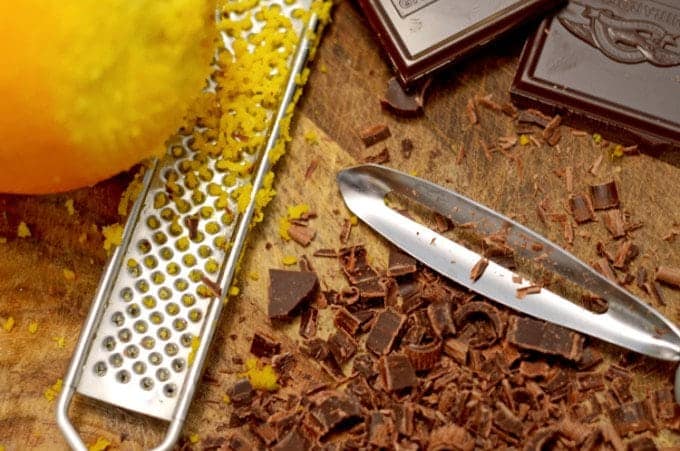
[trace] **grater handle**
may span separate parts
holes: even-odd
[[[247,207],[239,220],[233,244],[221,276],[222,293],[227,293],[235,272],[255,208],[255,197],[271,167],[270,154],[279,138],[281,122],[288,112],[289,105],[293,102],[297,86],[296,78],[304,68],[311,49],[313,35],[317,28],[319,20],[316,13],[312,13],[303,33],[296,55],[292,62],[290,75],[265,148],[262,154],[251,192],[251,197]],[[79,451],[86,451],[87,447],[70,420],[68,411],[75,392],[76,384],[81,376],[86,355],[95,333],[95,328],[104,312],[112,286],[98,286],[97,295],[89,313],[74,352],[74,356],[65,377],[64,387],[58,399],[56,415],[58,424],[70,447]],[[206,319],[207,327],[196,352],[195,363],[191,365],[181,393],[177,408],[162,440],[152,451],[167,451],[171,450],[181,433],[187,413],[200,378],[202,368],[224,304],[220,299],[208,312]],[[133,227],[126,227],[121,245],[116,249],[101,281],[114,279],[108,275],[120,266],[123,256],[122,249],[126,249],[131,239]],[[135,202],[129,218],[135,218],[140,214],[146,193],[150,187],[158,160],[154,160],[153,165],[145,174],[142,191]]]

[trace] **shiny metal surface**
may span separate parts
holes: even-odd
[[[680,361],[680,333],[677,327],[657,311],[599,274],[569,253],[527,228],[463,196],[427,181],[388,168],[375,165],[365,165],[341,171],[336,178],[348,209],[398,247],[442,274],[470,289],[513,309],[652,357],[672,361]],[[604,314],[593,313],[544,288],[537,294],[531,294],[522,299],[516,298],[516,290],[522,286],[511,281],[514,273],[492,262],[476,282],[470,279],[471,269],[482,257],[478,254],[410,219],[397,212],[385,204],[385,196],[391,192],[397,193],[447,217],[457,224],[475,222],[478,233],[485,234],[503,231],[507,234],[507,242],[520,256],[538,259],[545,267],[608,301],[609,308]],[[538,252],[532,250],[532,243],[540,244],[542,250]]]
[[[70,446],[76,449],[86,449],[68,416],[68,409],[75,391],[98,400],[170,422],[165,438],[156,449],[170,449],[178,438],[193,395],[198,383],[205,358],[219,319],[255,209],[255,197],[271,167],[270,153],[279,140],[281,122],[287,114],[297,88],[296,79],[305,66],[314,34],[318,21],[315,13],[305,22],[294,10],[309,10],[313,0],[262,0],[259,5],[278,5],[291,20],[299,38],[298,45],[289,62],[290,70],[278,109],[269,112],[270,126],[264,131],[266,144],[253,154],[243,153],[244,161],[255,164],[253,173],[237,178],[236,183],[228,188],[229,193],[247,184],[253,184],[248,205],[243,213],[230,220],[224,218],[224,209],[201,210],[217,201],[208,188],[211,183],[221,184],[226,172],[210,162],[210,176],[200,180],[195,190],[183,190],[174,201],[163,202],[168,180],[181,172],[182,163],[192,159],[191,138],[180,136],[170,147],[166,156],[152,165],[145,174],[142,190],[129,216],[121,244],[115,251],[106,269],[77,344],[57,405],[57,421]],[[195,214],[201,215],[198,230],[193,239],[187,239],[187,226],[180,219]],[[222,295],[206,294],[205,278],[212,280],[220,287]],[[238,211],[232,198],[228,195],[229,211]],[[257,32],[262,25],[254,18],[252,32]],[[230,38],[224,34],[225,48],[230,48]]]

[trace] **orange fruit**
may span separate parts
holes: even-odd
[[[145,158],[163,152],[165,140],[176,130],[191,99],[199,95],[210,69],[209,64],[214,48],[214,3],[206,0],[18,0],[0,3],[0,53],[3,67],[0,73],[0,192],[19,193],[43,193],[64,191],[93,184],[128,168]]]

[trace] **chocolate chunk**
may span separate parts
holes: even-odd
[[[427,315],[432,328],[432,329],[439,338],[444,338],[455,333],[455,328],[451,313],[451,303],[444,301],[438,301],[430,304],[427,308]]]
[[[387,125],[381,124],[375,124],[364,129],[360,131],[359,136],[365,146],[365,147],[369,147],[390,137],[391,135],[390,131]]]
[[[272,359],[272,366],[277,372],[280,377],[288,376],[291,371],[295,365],[296,359],[292,353],[287,352],[285,353],[276,355]]]
[[[556,111],[564,114],[564,122],[623,144],[640,144],[640,148],[662,156],[680,148],[680,114],[675,107],[680,101],[674,80],[680,59],[677,49],[665,43],[663,36],[677,36],[677,24],[666,21],[665,17],[677,15],[677,5],[661,4],[658,14],[651,14],[640,8],[631,8],[628,2],[614,3],[595,0],[572,1],[560,12],[544,21],[525,47],[511,91],[512,100],[521,107],[535,107],[551,114]],[[642,24],[629,34],[618,24]],[[658,41],[651,38],[651,29],[659,36]]]
[[[417,386],[417,379],[415,371],[407,356],[400,354],[391,354],[381,357],[380,362],[380,374],[384,384],[388,391],[396,391]]]
[[[343,304],[349,306],[356,304],[360,299],[360,293],[358,287],[345,287],[339,294],[338,299],[337,297],[338,302]]]
[[[388,82],[388,86],[384,98],[380,100],[382,107],[401,117],[414,117],[423,114],[424,97],[431,80],[427,79],[418,86],[406,91],[399,83],[396,78],[392,77]]]
[[[507,335],[508,341],[523,349],[536,351],[547,354],[558,355],[573,361],[578,361],[582,355],[584,338],[577,333],[553,324],[529,318],[517,317],[512,317],[509,323]]]
[[[617,187],[615,181],[611,181],[606,183],[598,185],[590,186],[590,190],[592,198],[593,208],[596,210],[615,208],[619,206],[619,199]]]
[[[594,220],[595,218],[591,197],[586,194],[576,194],[569,197],[569,203],[571,211],[575,221],[579,224]]]
[[[653,410],[649,400],[639,401],[624,404],[610,411],[609,415],[616,431],[621,435],[624,436],[632,432],[635,433],[655,429]]]
[[[299,331],[300,336],[307,339],[314,337],[316,335],[318,318],[318,310],[313,307],[307,307],[302,313],[300,322]]]
[[[622,404],[629,402],[633,400],[632,394],[630,390],[631,380],[627,378],[616,378],[612,380],[611,385],[611,390],[614,394],[618,402]]]
[[[411,362],[412,365],[416,371],[423,371],[432,369],[440,359],[441,353],[441,342],[438,341],[423,345],[415,344],[409,344],[403,348],[404,352]]]
[[[518,123],[522,124],[526,124],[533,125],[545,128],[547,126],[551,119],[550,117],[537,110],[533,109],[527,109],[523,110],[520,110],[519,114],[517,118]]]
[[[380,312],[373,325],[366,341],[366,348],[378,355],[386,354],[390,351],[400,331],[406,320],[406,317],[390,310]]]
[[[327,343],[323,339],[319,338],[313,338],[313,339],[305,341],[300,350],[315,360],[319,361],[325,359],[330,353]]]
[[[305,450],[309,448],[309,445],[307,440],[300,432],[297,427],[291,431],[277,443],[272,447],[272,451],[294,451]]]
[[[379,448],[388,448],[394,445],[396,441],[397,435],[396,427],[392,418],[392,412],[385,410],[371,412],[369,420],[368,443]]]
[[[317,292],[319,285],[316,273],[283,270],[275,269],[269,269],[270,278],[269,295],[268,315],[270,319],[287,319],[292,315],[303,305],[313,299]]]
[[[333,322],[336,327],[345,331],[351,335],[355,335],[358,329],[361,323],[360,319],[355,316],[343,307],[340,307],[336,309],[334,317]]]
[[[361,281],[356,284],[357,289],[359,290],[360,296],[362,300],[379,299],[384,300],[387,294],[387,288],[385,284],[381,283],[380,278],[376,277],[371,279]]]
[[[679,409],[672,392],[670,389],[659,389],[654,392],[652,398],[655,404],[655,408],[656,418],[664,422],[671,420],[675,418]]]
[[[406,274],[414,273],[417,269],[416,262],[414,258],[394,247],[390,247],[389,253],[387,274],[392,277],[402,276]]]
[[[405,313],[409,313],[420,307],[423,303],[422,298],[423,287],[422,283],[418,280],[408,278],[405,280],[398,280],[399,295],[402,297],[402,311]]]
[[[655,276],[655,280],[680,289],[680,268],[675,268],[667,266],[659,266],[656,271]]]
[[[253,388],[248,378],[244,378],[239,380],[228,390],[228,394],[231,401],[234,405],[238,407],[250,404],[253,396]]]
[[[472,267],[470,274],[470,279],[473,281],[477,281],[482,275],[487,267],[489,262],[487,258],[482,258]]]
[[[355,339],[342,329],[338,329],[328,338],[328,347],[337,362],[342,365],[351,359],[357,351],[357,344]]]
[[[252,342],[251,341],[250,353],[258,357],[263,357],[268,358],[280,353],[281,349],[281,344],[275,341],[271,338],[259,333],[255,333]]]
[[[418,82],[434,71],[457,61],[466,55],[524,23],[539,17],[558,6],[556,2],[545,0],[539,0],[528,2],[499,3],[495,2],[476,9],[474,4],[452,5],[448,3],[428,1],[421,2],[403,1],[385,3],[373,0],[362,0],[358,3],[387,53],[401,83],[406,86]]]

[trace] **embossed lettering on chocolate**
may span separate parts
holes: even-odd
[[[610,140],[624,144],[639,144],[642,150],[654,154],[676,164],[680,161],[680,137],[680,0],[573,0],[552,18],[546,19],[525,46],[511,91],[512,99],[518,106],[538,108],[549,114],[558,113],[563,114],[565,123],[597,133]]]
[[[386,51],[402,85],[408,85],[495,39],[500,35],[530,20],[539,18],[563,4],[564,0],[366,0],[359,0],[360,5]]]

